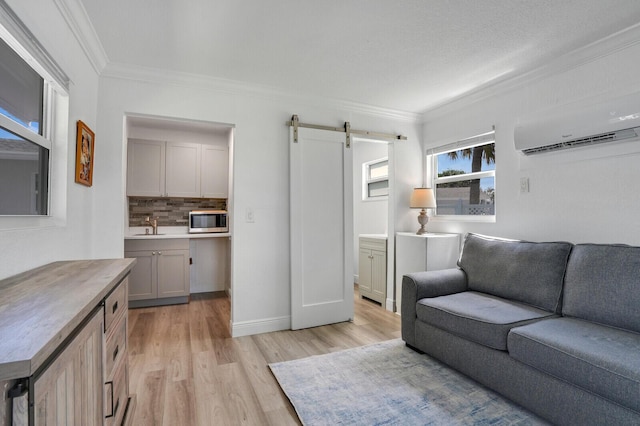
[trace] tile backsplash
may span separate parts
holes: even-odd
[[[158,218],[158,226],[188,226],[188,215],[191,210],[209,209],[226,210],[226,199],[177,198],[159,198],[137,197],[129,197],[129,226],[141,226],[144,220],[148,216]]]

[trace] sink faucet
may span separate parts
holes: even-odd
[[[153,235],[157,235],[157,226],[158,228],[157,218],[153,218],[153,219],[148,216],[144,219],[143,226],[148,226],[152,227],[153,233]]]

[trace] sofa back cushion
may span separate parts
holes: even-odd
[[[603,324],[634,331],[640,333],[640,247],[621,245],[587,244],[580,244],[575,246],[569,259],[565,281],[563,315],[584,319]]]
[[[458,264],[467,275],[469,289],[521,302],[552,312],[560,313],[563,281],[568,258],[573,245],[566,242],[548,242],[540,243],[499,239],[475,234],[467,234]]]

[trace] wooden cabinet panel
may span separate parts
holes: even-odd
[[[185,296],[189,295],[189,252],[184,250],[163,250],[158,252],[157,261],[157,273],[158,277],[157,284],[157,298]]]
[[[116,322],[121,315],[126,315],[127,307],[127,298],[128,278],[125,278],[121,284],[105,299],[104,310],[105,308],[105,331],[111,329],[112,325]]]
[[[369,249],[359,248],[359,291],[361,295],[365,294],[369,294],[372,292],[371,283],[372,270],[371,269],[371,250]]]
[[[35,425],[80,425],[85,426],[102,425],[103,419],[103,362],[103,322],[104,314],[101,307],[93,315],[89,321],[80,332],[35,381],[33,385]]]

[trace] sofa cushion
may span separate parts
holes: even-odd
[[[467,234],[458,264],[467,273],[469,289],[529,304],[542,309],[559,313],[560,309],[563,281],[568,257],[572,247],[572,243],[560,242],[539,243],[499,239],[473,234]]]
[[[554,318],[519,327],[513,328],[508,335],[508,351],[512,357],[530,366],[640,412],[640,334],[626,331],[573,318]]]
[[[507,350],[507,334],[512,327],[529,323],[529,322],[552,316],[552,313],[523,304],[476,292],[469,291],[449,295],[431,298],[425,298],[418,301],[416,309],[417,319],[454,334],[498,350]]]
[[[617,245],[580,244],[575,246],[568,263],[565,284],[563,314],[633,331],[640,333],[640,247]]]

